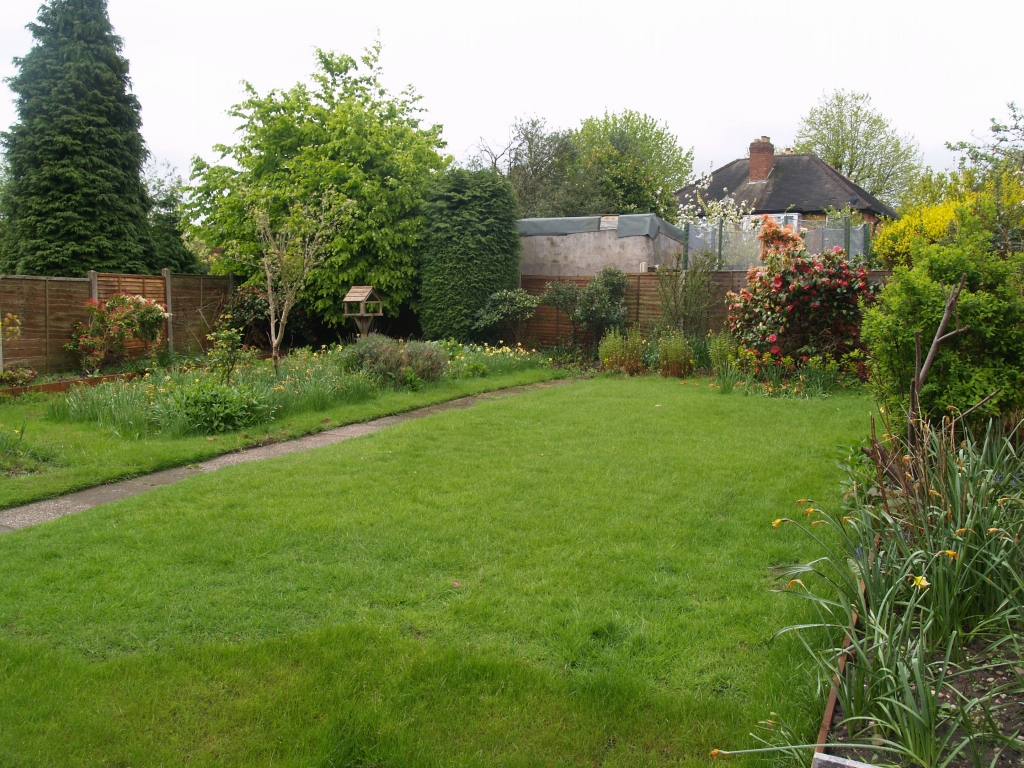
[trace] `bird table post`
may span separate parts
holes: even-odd
[[[374,318],[383,316],[382,302],[375,292],[372,286],[352,286],[343,300],[344,315],[353,319],[357,326],[360,336],[365,338],[368,334],[373,322]]]

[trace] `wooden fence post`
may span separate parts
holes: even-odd
[[[168,316],[166,321],[167,335],[167,346],[168,352],[174,353],[174,345],[173,330],[171,272],[167,267],[160,270],[164,280],[165,296],[165,310]]]
[[[90,298],[94,300],[98,300],[98,273],[93,270],[89,270],[88,274],[88,278],[90,282]]]
[[[724,228],[724,219],[720,219],[718,230],[717,257],[717,269],[721,270],[723,265],[723,250]]]
[[[50,346],[50,309],[49,292],[50,278],[46,277],[44,281],[44,327],[45,331],[44,352],[45,363],[44,368],[46,373],[51,373],[49,356]]]
[[[683,269],[688,271],[689,267],[688,261],[689,253],[690,227],[690,222],[684,225],[684,237],[683,260]]]

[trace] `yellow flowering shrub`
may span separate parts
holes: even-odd
[[[911,249],[915,239],[920,239],[925,244],[938,243],[951,236],[957,220],[957,209],[961,205],[961,201],[947,201],[937,205],[927,206],[908,212],[899,219],[885,224],[874,240],[873,249],[886,266],[911,266]]]

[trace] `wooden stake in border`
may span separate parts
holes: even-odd
[[[167,341],[167,352],[174,352],[172,305],[171,271],[167,268],[160,270],[164,280],[165,292],[165,310],[168,316],[166,321]]]

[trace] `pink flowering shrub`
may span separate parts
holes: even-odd
[[[99,369],[102,364],[123,357],[128,341],[155,342],[159,340],[168,315],[160,304],[153,300],[130,294],[115,294],[103,302],[91,298],[85,305],[90,319],[84,323],[77,323],[72,332],[72,340],[64,347],[73,355],[78,358],[84,371],[88,372]]]
[[[765,216],[758,237],[762,247],[761,256],[764,265],[751,268],[748,277],[749,285],[738,293],[730,292],[727,297],[729,313],[728,325],[743,352],[755,354],[760,360],[790,358],[798,363],[821,357],[837,360],[859,347],[862,307],[875,300],[876,288],[868,282],[866,269],[851,269],[843,250],[838,247],[816,256],[806,254],[803,238],[788,226],[783,230],[771,217]]]

